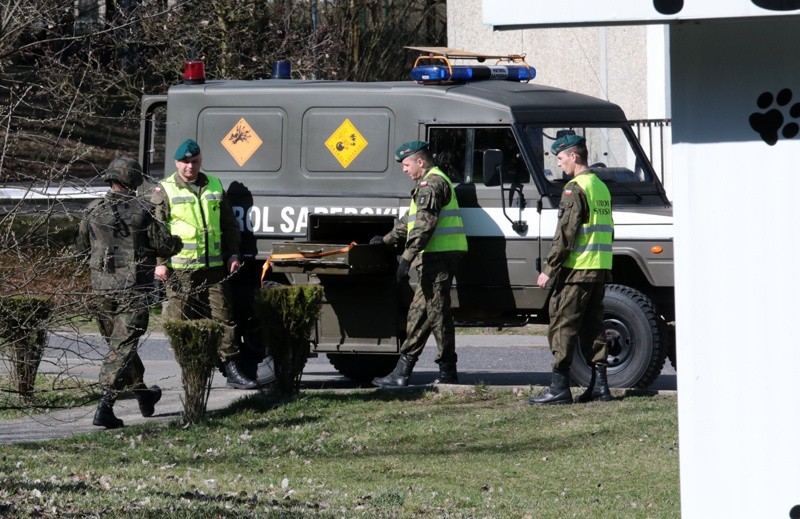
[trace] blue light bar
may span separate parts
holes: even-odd
[[[473,80],[489,79],[515,81],[527,81],[533,79],[536,73],[534,67],[518,66],[487,66],[483,65],[467,66],[452,66],[452,76],[447,66],[435,65],[425,65],[412,68],[411,75],[413,80],[420,83],[463,82]]]

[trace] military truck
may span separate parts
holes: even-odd
[[[537,288],[536,280],[554,234],[559,200],[565,183],[549,145],[564,131],[574,131],[587,138],[591,169],[606,182],[612,195],[615,226],[613,282],[606,290],[606,334],[612,348],[608,376],[612,387],[646,388],[656,379],[673,348],[668,325],[674,318],[672,217],[670,202],[620,107],[604,100],[519,79],[519,74],[486,73],[483,80],[438,78],[416,71],[417,82],[357,82],[275,79],[253,80],[206,80],[200,64],[190,62],[183,83],[170,88],[165,96],[146,96],[142,102],[141,158],[146,174],[155,180],[174,171],[172,156],[184,138],[197,139],[203,151],[203,170],[221,178],[234,206],[243,239],[244,268],[236,276],[236,309],[245,345],[257,330],[249,311],[249,297],[262,286],[262,265],[271,257],[265,283],[321,283],[325,290],[325,305],[310,347],[312,355],[326,354],[340,374],[363,381],[388,373],[394,366],[405,331],[405,317],[415,280],[399,285],[394,276],[399,252],[368,243],[372,236],[387,233],[408,208],[412,184],[392,155],[399,144],[416,139],[428,141],[437,163],[453,179],[470,248],[455,279],[451,295],[457,325],[500,328],[548,322],[548,291]],[[587,385],[591,370],[578,351],[571,374],[576,384]]]

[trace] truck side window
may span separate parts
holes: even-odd
[[[466,162],[467,138],[467,129],[463,128],[432,128],[429,137],[429,142],[436,164],[450,177],[453,182],[460,183],[468,182],[469,175]]]
[[[454,182],[467,183],[483,183],[482,158],[483,152],[488,149],[500,149],[504,156],[504,171],[512,175],[520,182],[529,182],[530,174],[511,127],[484,127],[474,128],[452,127],[429,127],[428,137],[437,165],[450,176]]]

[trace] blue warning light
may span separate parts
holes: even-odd
[[[462,82],[477,80],[490,80],[527,81],[535,78],[536,72],[533,67],[523,66],[512,66],[500,65],[496,66],[476,65],[462,65],[449,67],[440,65],[424,65],[414,67],[411,72],[412,79],[418,83],[431,84]]]

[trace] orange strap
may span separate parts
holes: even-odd
[[[317,258],[341,253],[345,253],[351,250],[353,246],[357,245],[356,241],[345,247],[340,249],[326,251],[318,253],[300,253],[278,254],[270,255],[265,261],[262,270],[261,282],[263,283],[265,277],[273,260],[305,258]]]

